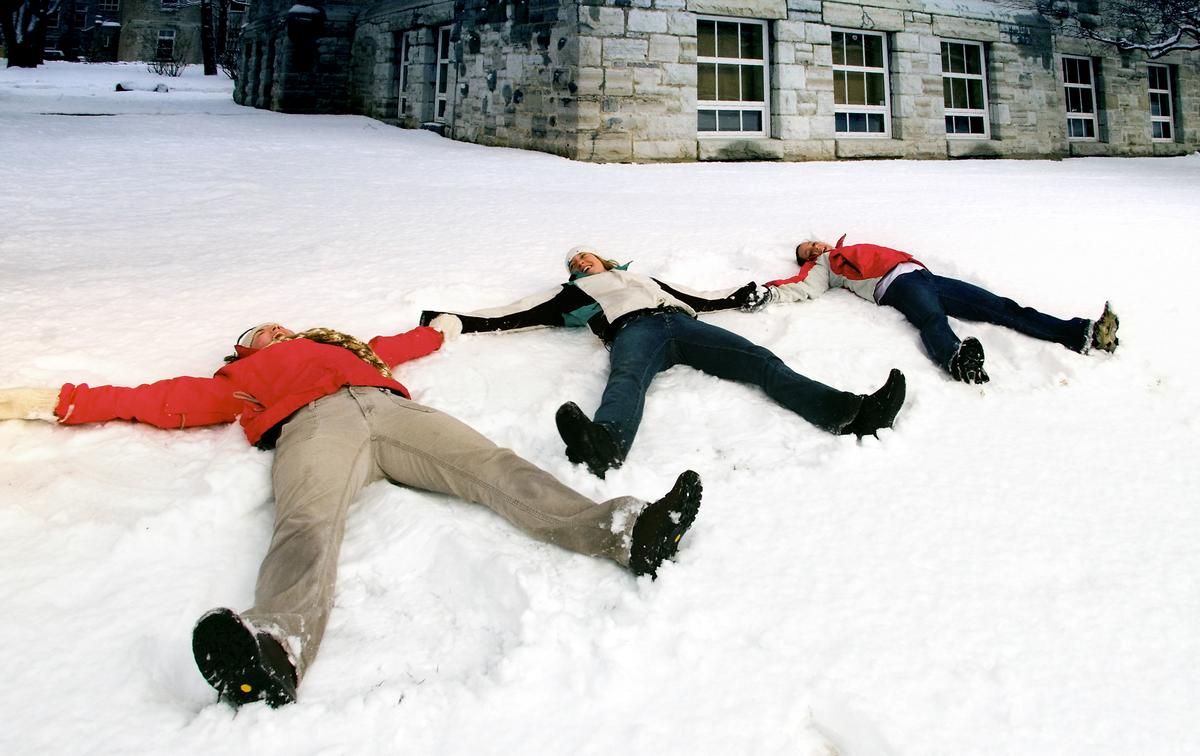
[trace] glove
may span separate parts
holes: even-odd
[[[773,287],[764,287],[756,284],[753,289],[748,289],[742,297],[739,306],[739,311],[750,313],[757,312],[775,300],[776,293]]]
[[[454,339],[461,334],[463,327],[461,320],[457,316],[450,314],[441,314],[434,318],[429,322],[429,326],[442,333],[445,341],[449,341]]]
[[[17,419],[24,420],[39,420],[55,422],[54,410],[58,402],[59,390],[39,388],[9,388],[0,390],[0,421]]]

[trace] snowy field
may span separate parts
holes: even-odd
[[[601,481],[565,460],[552,413],[569,398],[592,412],[604,383],[608,354],[588,332],[563,329],[465,336],[396,372],[418,399],[454,414],[593,497],[661,495],[685,467],[703,475],[705,501],[678,558],[652,583],[606,563],[533,542],[483,508],[382,483],[367,489],[351,513],[334,612],[324,644],[292,707],[220,706],[190,658],[192,622],[212,606],[248,607],[271,527],[270,454],[249,448],[236,426],[171,432],[117,422],[74,429],[29,422],[0,422],[0,720],[0,754],[797,754],[801,756],[1189,755],[1200,750],[1200,480],[1196,351],[1200,158],[787,164],[586,165],[543,154],[477,147],[352,116],[291,116],[234,106],[229,81],[190,70],[166,92],[113,92],[116,82],[158,83],[142,66],[55,64],[0,72],[0,386],[135,383],[215,371],[244,327],[272,318],[297,329],[325,325],[365,337],[409,329],[426,306],[462,310],[506,303],[564,280],[563,253],[584,241],[665,280],[705,290],[792,275],[791,247],[808,236],[875,242],[911,251],[938,273],[966,278],[1054,314],[1095,317],[1109,298],[1123,321],[1117,354],[1083,356],[988,325],[956,325],[985,344],[992,382],[981,388],[953,383],[923,355],[916,333],[898,314],[837,290],[814,302],[705,317],[772,348],[802,373],[849,391],[873,391],[894,365],[907,373],[909,398],[894,430],[860,443],[820,432],[750,389],[676,367],[652,386],[642,431],[625,466]]]

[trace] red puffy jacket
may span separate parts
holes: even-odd
[[[134,387],[63,385],[55,412],[61,423],[71,425],[119,419],[130,420],[170,429],[226,423],[239,418],[250,444],[257,444],[263,433],[308,403],[332,393],[345,386],[370,386],[387,388],[408,397],[406,387],[386,377],[345,348],[297,338],[257,350],[236,347],[242,358],[221,368],[212,378],[179,377]],[[422,325],[399,335],[373,338],[369,344],[386,364],[394,365],[429,354],[442,346],[444,336],[437,330]]]

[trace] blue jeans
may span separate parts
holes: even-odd
[[[738,335],[676,311],[647,311],[621,327],[611,345],[610,376],[594,420],[613,431],[623,453],[628,453],[642,418],[646,391],[657,374],[676,364],[684,364],[718,377],[759,386],[776,402],[826,431],[838,432],[854,418],[862,401],[859,395],[837,390],[794,372],[770,351]]]
[[[1038,339],[1055,342],[1075,351],[1084,350],[1090,321],[1084,318],[1060,319],[1020,305],[1011,299],[1000,297],[982,288],[966,282],[935,275],[925,269],[901,275],[894,280],[879,303],[896,308],[918,329],[927,352],[936,363],[946,368],[961,342],[950,327],[946,316],[1003,326]]]

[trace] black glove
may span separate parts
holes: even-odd
[[[750,313],[757,312],[775,300],[775,292],[774,288],[760,286],[755,283],[738,291],[737,296],[740,311]]]

